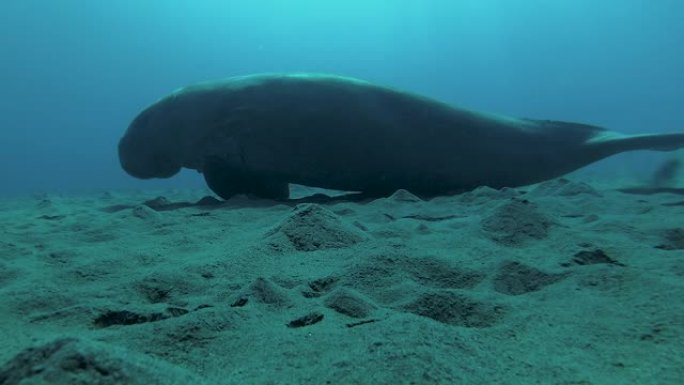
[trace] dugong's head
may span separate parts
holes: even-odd
[[[218,95],[210,86],[181,89],[162,99],[142,111],[131,123],[118,145],[118,150],[121,167],[130,175],[141,179],[158,178],[168,178],[178,173],[182,167],[201,169],[199,161],[205,148],[201,143],[212,142],[211,136],[215,134],[217,116],[222,108],[221,103],[226,100],[225,95]]]
[[[120,163],[123,169],[132,176],[143,179],[154,178],[168,178],[179,172],[182,166],[174,151],[176,147],[169,136],[169,125],[173,123],[164,112],[166,102],[162,100],[141,112],[130,124],[125,134],[119,142],[118,150]]]

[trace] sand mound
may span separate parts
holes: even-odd
[[[266,237],[275,249],[285,249],[292,248],[298,251],[311,251],[323,249],[348,247],[360,242],[364,239],[363,234],[357,229],[347,224],[335,214],[317,204],[302,204],[294,208],[290,214],[277,225],[266,233]]]
[[[482,219],[482,227],[489,238],[501,244],[508,246],[521,246],[531,241],[536,241],[545,239],[548,235],[550,227],[553,223],[552,220],[539,211],[535,204],[525,199],[514,198],[494,209],[494,212]]]
[[[87,384],[110,385],[139,385],[205,384],[203,380],[180,368],[133,352],[96,342],[72,338],[58,340],[36,347],[29,348],[18,354],[0,369],[0,384],[7,385],[33,384],[58,385],[78,385]]]

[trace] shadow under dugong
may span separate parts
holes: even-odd
[[[590,125],[544,120],[519,119],[477,112],[448,105],[431,99],[349,78],[314,74],[265,74],[240,77],[194,85],[177,90],[144,110],[133,120],[119,144],[120,163],[125,171],[137,178],[165,178],[173,176],[183,167],[199,170],[214,193],[225,199],[241,193],[276,199],[285,199],[289,197],[288,183],[359,192],[372,196],[388,195],[401,188],[423,196],[441,195],[486,185],[494,188],[522,186],[554,178],[616,153],[634,150],[670,151],[684,147],[684,134],[623,135]]]

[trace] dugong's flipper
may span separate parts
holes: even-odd
[[[222,198],[226,200],[237,194],[246,194],[266,199],[283,200],[289,198],[289,183],[270,180],[268,178],[255,176],[227,163],[216,160],[205,162],[202,172],[205,180],[208,186],[211,190]]]

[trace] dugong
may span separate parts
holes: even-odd
[[[523,186],[557,177],[614,154],[634,150],[670,151],[684,147],[684,133],[639,135],[624,135],[591,125],[545,120],[521,119],[468,110],[424,97],[351,78],[319,74],[259,74],[197,84],[179,89],[143,110],[132,122],[119,142],[118,150],[121,166],[130,175],[140,178],[169,178],[184,167],[201,172],[211,190],[225,200],[239,193],[274,199],[286,199],[289,195],[288,183],[341,190],[361,192],[370,196],[386,196],[401,188],[426,197],[453,193],[481,186],[497,188]]]

